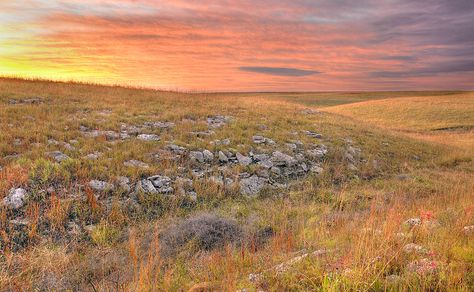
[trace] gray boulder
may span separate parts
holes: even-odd
[[[109,191],[114,189],[114,185],[110,183],[104,181],[96,180],[91,180],[88,184],[90,188],[96,191]]]
[[[271,162],[276,166],[281,166],[290,167],[296,164],[296,160],[293,157],[283,153],[279,151],[276,151],[272,153]]]
[[[203,157],[205,162],[212,162],[212,161],[214,158],[214,154],[210,151],[206,149],[202,151]]]
[[[267,179],[261,178],[256,175],[252,175],[251,177],[245,178],[240,181],[240,190],[241,194],[246,195],[255,195],[259,193],[264,187],[266,183]]]
[[[243,154],[237,153],[236,152],[236,157],[238,162],[239,162],[240,165],[246,166],[252,163],[252,159],[250,157],[242,155]]]
[[[204,154],[202,152],[198,151],[191,151],[189,154],[191,160],[196,162],[203,163],[205,161]]]
[[[160,137],[158,135],[154,134],[139,134],[137,137],[137,139],[144,141],[160,141]]]
[[[151,181],[147,179],[142,179],[136,184],[135,189],[136,192],[140,192],[148,194],[154,194],[158,193],[158,192]]]
[[[227,163],[229,161],[228,157],[223,153],[225,152],[220,151],[219,150],[218,155],[219,162],[223,163]]]
[[[56,162],[60,163],[70,158],[68,156],[60,151],[51,151],[53,152],[49,152],[45,153],[50,157],[53,158]]]
[[[169,193],[173,192],[173,189],[171,185],[172,181],[168,176],[154,175],[156,176],[149,177],[148,179],[152,184],[158,193]]]
[[[24,206],[27,193],[25,189],[21,188],[11,188],[7,196],[2,200],[2,203],[5,207],[16,210]]]
[[[149,165],[147,163],[137,160],[128,160],[128,161],[123,162],[124,166],[131,167],[145,168],[149,168]]]

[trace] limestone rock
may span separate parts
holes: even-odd
[[[250,176],[252,177],[242,179],[240,182],[240,190],[241,194],[246,195],[255,195],[259,193],[262,190],[266,183],[266,179],[258,177],[257,175]]]
[[[26,197],[27,197],[27,193],[25,189],[21,188],[11,188],[7,196],[2,200],[2,204],[8,208],[16,210],[24,206]]]

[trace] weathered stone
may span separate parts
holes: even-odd
[[[261,160],[257,162],[258,165],[264,168],[269,169],[272,167],[273,167],[273,163],[269,160]]]
[[[167,146],[167,149],[173,152],[174,153],[181,155],[185,154],[187,150],[186,148],[173,144],[171,144]]]
[[[158,193],[169,193],[173,192],[173,188],[171,186],[171,182],[172,182],[170,178],[166,176],[156,175],[154,176],[148,178],[148,179],[153,185]]]
[[[315,165],[311,167],[310,171],[313,173],[317,174],[321,174],[324,170],[323,168],[317,165]]]
[[[69,157],[65,154],[60,151],[54,151],[50,152],[47,152],[46,154],[51,157],[57,162],[59,163],[64,161],[65,160],[69,159]]]
[[[283,166],[290,167],[296,164],[296,160],[292,157],[279,151],[275,151],[272,153],[271,162],[276,166]]]
[[[240,165],[246,166],[252,163],[252,159],[250,157],[242,155],[243,154],[237,153],[236,152],[236,157],[238,162],[239,162]]]
[[[463,229],[464,234],[469,235],[474,234],[474,225],[470,225],[468,226],[464,226]]]
[[[21,188],[14,188],[10,189],[8,194],[2,201],[2,203],[5,207],[16,210],[24,206],[27,195],[27,193],[25,189]]]
[[[212,161],[214,158],[214,154],[210,151],[206,149],[202,151],[203,157],[205,162],[212,162]]]
[[[154,194],[158,193],[158,192],[151,181],[147,179],[141,179],[136,185],[135,190],[136,192],[140,192],[148,194]]]
[[[410,262],[407,266],[407,270],[411,272],[416,273],[420,275],[425,275],[434,273],[437,269],[437,265],[436,261],[433,261],[426,258],[423,258],[423,259]]]
[[[288,149],[292,150],[296,150],[297,149],[297,145],[293,143],[288,143],[284,144],[286,145]]]
[[[231,142],[230,139],[226,138],[227,139],[219,140],[215,140],[211,142],[211,144],[216,145],[230,145]]]
[[[154,134],[141,134],[137,136],[137,139],[144,141],[160,141],[160,137],[158,135]]]
[[[303,131],[303,133],[310,137],[320,139],[322,138],[322,134],[317,133],[312,131]]]
[[[420,218],[411,218],[407,220],[404,223],[409,226],[412,227],[419,226],[423,223],[422,222]]]
[[[96,191],[110,191],[114,189],[114,185],[110,183],[104,181],[96,180],[90,180],[88,184],[90,188]]]
[[[252,137],[253,143],[258,144],[266,144],[270,145],[275,144],[275,140],[274,142],[272,139],[264,137],[259,135],[256,135]]]
[[[321,112],[317,110],[306,108],[307,109],[304,109],[300,112],[303,114],[307,115],[311,115],[320,114]]]
[[[200,151],[191,151],[189,154],[191,160],[196,162],[203,163],[205,161],[204,156],[204,154]]]
[[[101,153],[97,152],[93,152],[95,153],[91,153],[85,156],[84,155],[84,159],[93,160],[97,160],[101,155]]]
[[[128,177],[120,176],[116,178],[116,180],[118,184],[121,188],[127,190],[125,191],[130,191],[130,179]]]
[[[326,155],[328,151],[326,146],[322,145],[316,148],[307,150],[306,152],[307,156],[313,159],[321,159]]]
[[[208,131],[193,131],[189,133],[192,135],[194,135],[201,138],[205,138],[215,134],[215,132],[210,130],[206,130]]]
[[[219,128],[223,126],[232,120],[232,117],[228,116],[217,115],[215,116],[209,116],[207,119],[208,126],[211,128]]]
[[[219,162],[223,163],[227,163],[229,161],[228,157],[223,153],[225,152],[220,151],[219,150],[218,155]]]
[[[410,244],[406,244],[403,248],[403,251],[408,254],[414,253],[419,254],[425,254],[429,251],[423,247],[414,243],[408,243]]]
[[[123,162],[124,166],[131,167],[145,168],[149,168],[149,165],[147,163],[137,160],[132,160],[134,159]]]
[[[150,127],[162,129],[167,129],[172,128],[176,125],[172,122],[163,122],[157,121],[155,122],[146,122],[143,124],[147,127]]]
[[[259,193],[264,187],[266,183],[266,179],[258,177],[257,175],[250,176],[252,177],[242,179],[240,182],[240,190],[241,194],[246,195],[254,195]]]

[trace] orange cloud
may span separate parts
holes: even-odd
[[[360,8],[353,6],[350,1],[337,5],[330,1],[258,1],[205,1],[197,3],[190,1],[113,1],[74,0],[54,1],[47,7],[41,4],[45,1],[31,0],[30,12],[20,12],[15,5],[5,6],[10,13],[22,15],[20,24],[0,15],[0,23],[8,24],[8,37],[0,38],[0,68],[2,73],[61,79],[72,79],[109,83],[120,83],[154,87],[199,90],[292,90],[366,90],[440,88],[472,88],[474,64],[463,66],[447,66],[469,57],[464,32],[460,29],[459,40],[433,36],[428,26],[431,20],[414,16],[402,10],[395,13],[384,5],[374,6],[367,0],[361,2]],[[393,15],[399,15],[405,22],[398,23]],[[298,72],[318,72],[318,74],[298,74]],[[459,23],[459,12],[452,12]],[[473,21],[463,17],[468,26]]]

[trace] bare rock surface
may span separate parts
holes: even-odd
[[[19,209],[24,206],[27,195],[27,193],[25,189],[21,188],[12,188],[11,190],[10,188],[8,195],[2,200],[2,204],[6,207],[14,210]]]

